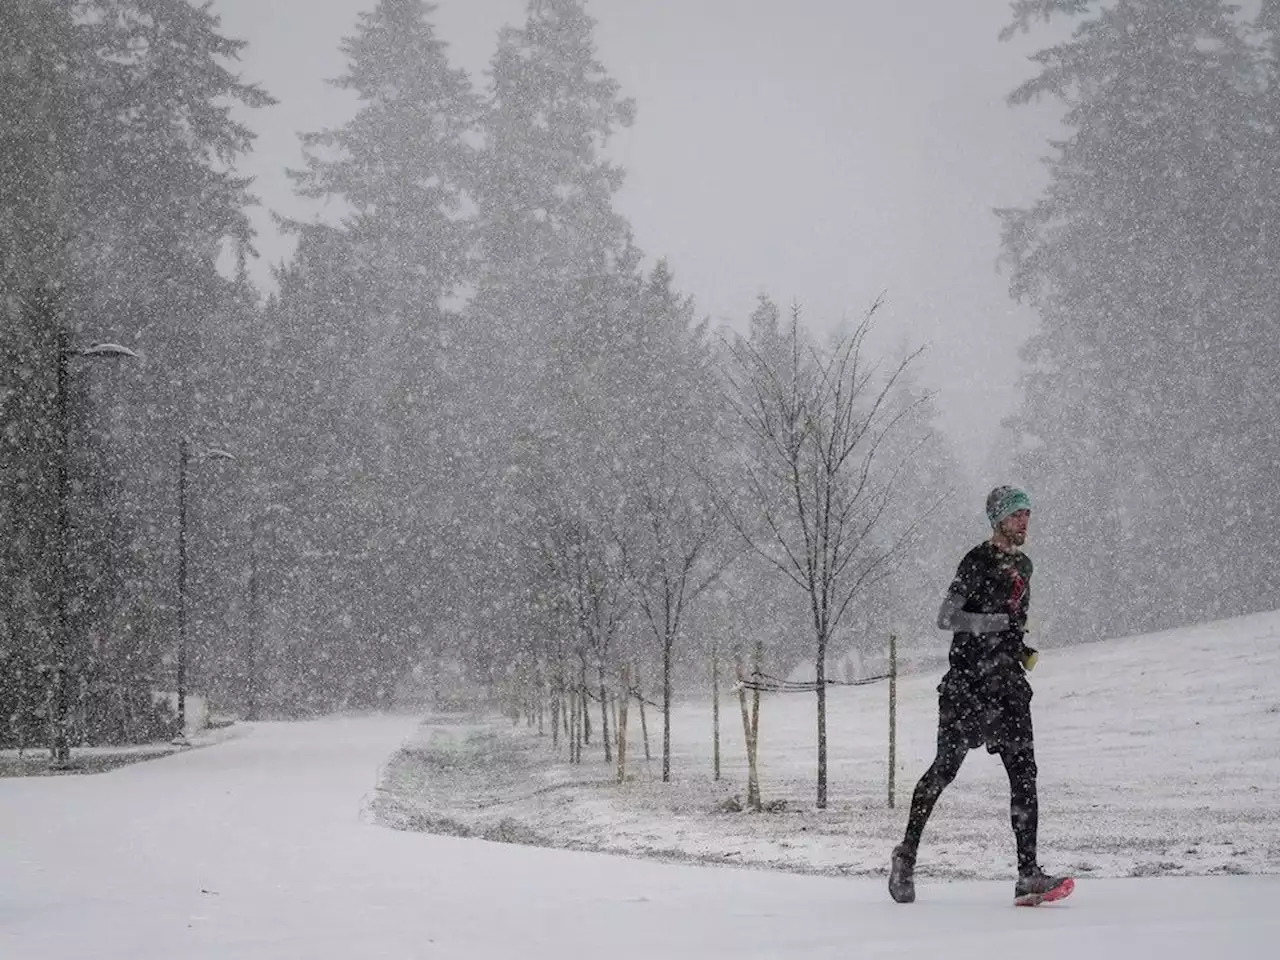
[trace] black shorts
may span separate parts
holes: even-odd
[[[971,749],[985,745],[990,753],[999,753],[1005,750],[1032,749],[1034,739],[1030,705],[1033,691],[1019,664],[993,664],[986,670],[969,671],[952,667],[939,685],[939,741],[962,741]]]

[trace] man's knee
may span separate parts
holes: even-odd
[[[1024,743],[1005,746],[1001,751],[1001,758],[1007,771],[1011,781],[1026,783],[1034,786],[1038,773],[1034,750]]]
[[[956,751],[948,751],[937,754],[928,774],[940,789],[947,786],[954,781],[958,774],[964,758],[963,753]]]

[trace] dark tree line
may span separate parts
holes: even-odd
[[[751,341],[711,330],[664,261],[645,257],[614,202],[624,174],[606,155],[611,134],[634,121],[635,107],[599,60],[582,0],[531,0],[523,25],[503,29],[484,84],[451,65],[428,2],[381,0],[343,44],[348,66],[334,84],[357,95],[358,112],[344,125],[306,134],[295,189],[339,215],[287,225],[298,245],[265,301],[247,280],[252,186],[233,171],[253,142],[231,107],[269,107],[269,94],[236,77],[238,42],[222,36],[216,16],[186,0],[18,0],[0,16],[0,306],[5,322],[0,393],[0,579],[0,708],[10,720],[6,741],[44,742],[50,719],[51,669],[68,669],[76,742],[139,739],[172,726],[152,695],[174,687],[180,605],[186,614],[188,685],[221,708],[264,717],[389,706],[403,698],[464,688],[548,707],[557,736],[609,745],[618,697],[637,691],[670,706],[682,687],[702,682],[710,647],[747,649],[767,633],[775,670],[814,660],[811,627],[782,600],[722,507],[742,499],[744,454],[755,442],[735,416],[731,344]],[[874,643],[895,618],[915,619],[925,555],[953,547],[934,537],[850,605],[842,633],[823,631],[820,652]],[[926,417],[915,419],[886,463],[926,445],[934,468],[947,458]],[[919,469],[897,479],[895,490],[923,502],[956,478]],[[829,376],[822,336],[800,329],[803,376]],[[185,449],[185,589],[179,596],[179,450]],[[98,342],[127,346],[138,358],[67,354]],[[921,410],[921,391],[902,378],[892,405]],[[65,418],[56,383],[60,358],[66,360]],[[784,610],[778,623],[744,610]],[[66,573],[65,612],[53,586]]]

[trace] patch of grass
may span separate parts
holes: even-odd
[[[51,768],[47,751],[42,750],[25,754],[21,757],[14,755],[0,755],[0,778],[8,778],[97,774],[106,772],[135,763],[169,756],[178,751],[179,747],[159,747],[153,751],[133,751],[80,753],[73,751],[70,766],[60,769]]]
[[[515,819],[507,817],[493,823],[483,823],[473,826],[451,817],[434,816],[421,812],[411,812],[394,826],[401,830],[484,840],[494,842],[539,846],[554,846],[549,840]]]
[[[481,775],[494,769],[503,770],[511,768],[522,755],[529,752],[529,747],[489,730],[467,730],[461,737],[434,730],[428,743],[404,748],[400,751],[400,758],[433,771],[447,771]]]

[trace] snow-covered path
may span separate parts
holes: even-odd
[[[1273,957],[1280,938],[1280,876],[1090,881],[1069,902],[1052,908],[1019,911],[1009,905],[1009,883],[960,883],[921,887],[919,903],[905,908],[888,901],[881,881],[847,880],[667,864],[391,831],[369,823],[362,812],[381,763],[414,729],[411,719],[363,719],[259,727],[227,743],[93,777],[0,780],[0,956],[8,960],[146,960],[241,960],[373,960],[377,958],[648,958],[945,957],[956,960],[1034,955],[1039,960],[1148,956],[1183,958]]]

